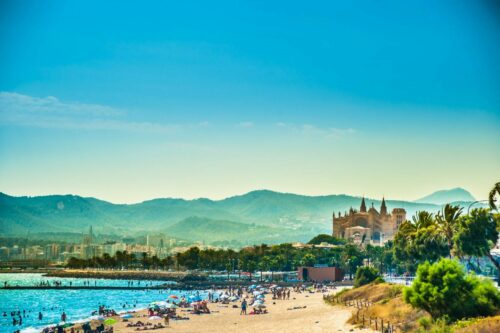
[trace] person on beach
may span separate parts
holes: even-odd
[[[241,310],[240,315],[246,315],[247,303],[246,299],[243,299],[242,303],[241,304]]]
[[[66,322],[67,315],[66,315],[64,311],[63,312],[61,316],[61,320],[62,322]]]
[[[38,316],[38,320],[41,321],[43,319],[43,315],[42,312],[39,312]]]
[[[165,326],[169,327],[169,318],[168,313],[164,318],[164,320]]]

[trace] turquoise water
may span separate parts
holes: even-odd
[[[12,332],[18,329],[23,330],[29,330],[42,328],[48,325],[59,323],[63,311],[67,314],[68,321],[72,322],[85,319],[91,316],[93,311],[97,310],[100,304],[118,311],[124,311],[134,309],[145,308],[150,302],[165,300],[172,294],[180,296],[189,295],[197,292],[190,292],[170,290],[47,290],[10,290],[0,289],[0,332]],[[35,285],[43,281],[52,280],[60,281],[66,286],[71,281],[73,286],[78,285],[83,285],[83,279],[67,278],[50,278],[44,277],[40,274],[0,274],[0,284],[1,288],[7,280],[9,285]],[[107,286],[127,286],[128,280],[84,279],[92,285]],[[13,326],[11,314],[12,311],[20,311],[23,318],[22,326]],[[138,285],[143,286],[147,283],[156,284],[165,282],[158,281],[138,281],[134,281],[134,286]],[[38,320],[38,312],[43,313],[43,320]],[[199,292],[202,297],[206,296],[206,292]],[[4,311],[7,316],[3,317]]]

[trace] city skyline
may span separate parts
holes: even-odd
[[[484,199],[500,174],[500,54],[498,13],[485,3],[424,2],[375,4],[367,0],[358,4],[325,2],[307,5],[297,2],[276,3],[240,2],[173,4],[154,2],[140,8],[132,4],[52,1],[48,3],[5,1],[1,10],[0,104],[0,191],[12,195],[71,194],[94,197],[116,203],[134,203],[160,197],[220,199],[260,189],[308,195],[342,194],[413,201],[438,190],[463,187],[479,199]]]

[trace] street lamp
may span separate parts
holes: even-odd
[[[471,207],[476,204],[479,203],[483,202],[487,202],[490,200],[478,200],[473,202],[468,206],[467,215],[469,215]]]

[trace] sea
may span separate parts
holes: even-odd
[[[208,293],[204,291],[185,291],[175,290],[175,284],[168,281],[149,281],[109,279],[88,279],[47,277],[42,274],[20,273],[0,273],[0,332],[13,332],[17,330],[24,332],[39,332],[45,327],[61,323],[61,313],[65,312],[67,316],[66,322],[81,322],[92,316],[92,312],[98,310],[99,306],[103,305],[118,312],[123,312],[142,309],[146,308],[151,302],[167,300],[170,295],[176,294],[179,298],[183,296],[187,297],[197,292],[202,298],[206,298]],[[55,281],[61,282],[63,286],[82,286],[86,284],[92,286],[128,286],[130,282],[135,286],[145,286],[171,283],[173,289],[161,290],[85,290],[79,289],[25,290],[3,289],[5,281],[10,286],[31,286],[38,285],[43,282],[53,282]],[[13,326],[11,312],[20,311],[22,318],[22,325]],[[43,318],[39,321],[38,316],[41,311]]]

